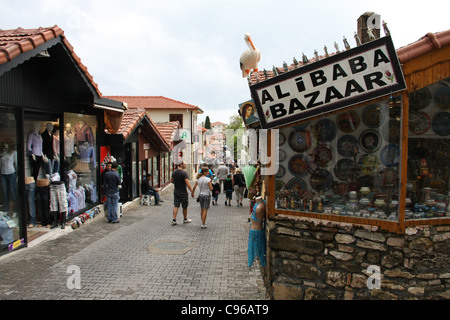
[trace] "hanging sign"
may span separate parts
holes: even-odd
[[[256,84],[250,87],[252,97],[258,112],[261,127],[266,129],[276,127],[332,111],[406,89],[403,74],[390,35],[370,42],[292,71]]]

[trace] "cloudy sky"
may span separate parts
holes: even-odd
[[[204,110],[201,121],[208,115],[212,121],[228,122],[232,115],[237,114],[238,104],[250,99],[250,93],[246,79],[242,77],[239,67],[239,58],[242,52],[247,49],[244,39],[245,32],[251,33],[254,43],[261,51],[260,69],[272,70],[273,65],[281,67],[284,61],[290,64],[293,58],[301,59],[302,52],[312,58],[315,49],[322,55],[325,44],[332,53],[335,40],[343,49],[343,36],[347,38],[351,46],[355,46],[354,34],[359,16],[368,11],[377,13],[386,21],[391,32],[396,49],[416,41],[429,32],[449,30],[450,1],[446,0],[379,0],[375,1],[337,0],[306,1],[298,0],[166,0],[162,1],[144,0],[121,1],[117,0],[39,0],[0,0],[0,29],[49,27],[57,25],[63,29],[67,38],[98,84],[103,95],[146,95],[163,96],[198,106]]]

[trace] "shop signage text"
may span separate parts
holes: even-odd
[[[251,93],[257,109],[262,128],[272,128],[355,104],[405,89],[404,80],[395,50],[390,37],[384,37],[355,48],[265,81],[251,86]]]

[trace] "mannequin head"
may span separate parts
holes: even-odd
[[[51,133],[53,129],[53,124],[49,122],[46,124],[46,128],[49,133]]]
[[[38,133],[39,133],[39,132],[41,128],[41,123],[34,123],[33,126],[33,132]]]
[[[71,133],[71,124],[70,123],[66,123],[65,128],[66,133]]]

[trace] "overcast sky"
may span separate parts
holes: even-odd
[[[302,52],[312,59],[315,49],[322,55],[325,44],[330,53],[335,51],[333,44],[338,41],[340,49],[344,48],[342,40],[345,35],[351,47],[355,47],[354,34],[359,16],[368,11],[377,13],[387,22],[396,49],[416,41],[429,32],[437,32],[449,29],[450,0],[409,1],[399,0],[358,1],[354,0],[324,0],[320,1],[286,0],[273,1],[265,0],[134,0],[130,1],[110,0],[42,0],[38,1],[0,0],[0,29],[49,27],[59,25],[104,95],[140,95],[163,96],[197,106],[205,111],[199,118],[200,122],[208,115],[212,122],[219,121],[227,123],[232,115],[237,114],[238,104],[250,99],[250,93],[246,79],[242,77],[239,65],[239,57],[247,47],[244,41],[244,33],[250,33],[255,44],[261,51],[260,69],[272,70],[273,65],[281,68],[284,60],[290,65],[294,56],[300,61]]]

